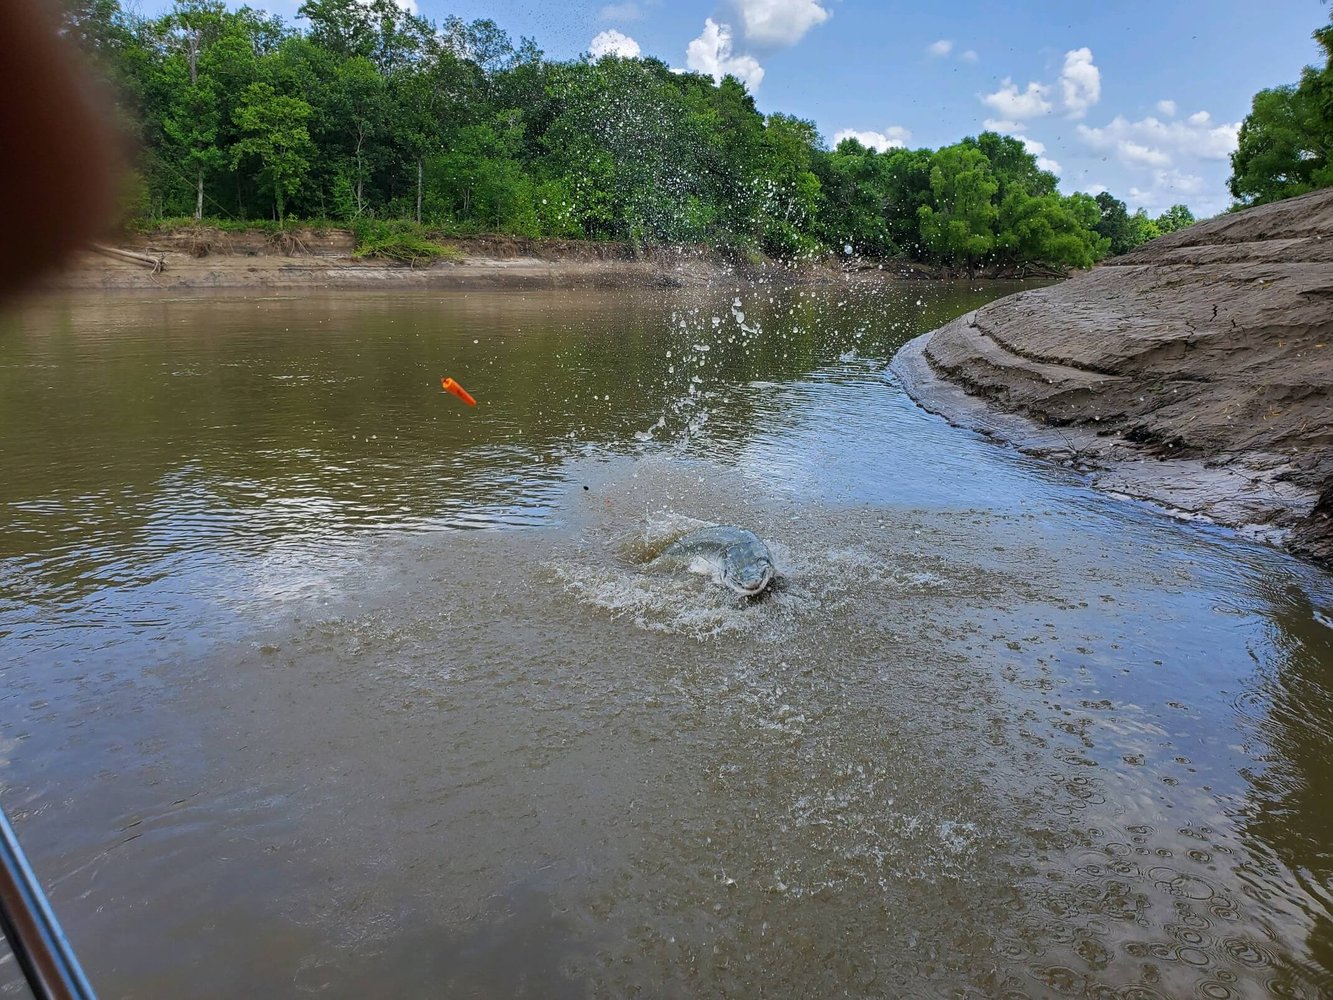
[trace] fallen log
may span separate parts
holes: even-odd
[[[165,270],[165,254],[161,253],[154,255],[143,254],[95,243],[90,246],[95,251],[105,255],[151,267],[154,273],[159,273]]]

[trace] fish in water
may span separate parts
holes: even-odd
[[[684,564],[690,571],[711,575],[714,581],[745,597],[758,596],[776,580],[777,573],[767,546],[752,532],[735,526],[719,525],[693,531],[672,542],[653,562]]]

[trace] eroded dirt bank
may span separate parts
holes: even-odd
[[[719,259],[687,250],[637,254],[617,245],[543,243],[501,238],[447,241],[459,253],[458,259],[415,265],[355,256],[352,233],[344,230],[294,230],[281,234],[180,229],[121,237],[114,246],[161,259],[160,269],[90,251],[47,284],[53,289],[149,290],[154,289],[430,288],[449,289],[679,286],[707,282],[726,272],[727,264]]]
[[[1331,189],[1202,223],[1166,236],[1077,278],[996,301],[908,344],[894,360],[894,368],[921,406],[1028,451],[1084,468],[1102,488],[1154,501],[1183,512],[1233,526],[1251,526],[1303,555],[1333,561],[1333,197]]]
[[[162,265],[155,267],[99,252],[87,252],[45,283],[52,290],[251,289],[339,288],[516,289],[609,287],[682,287],[735,279],[746,281],[772,280],[793,284],[820,284],[901,279],[932,280],[962,278],[960,273],[903,258],[886,260],[834,257],[797,262],[758,257],[733,259],[708,247],[680,246],[645,247],[590,241],[529,238],[499,235],[441,239],[454,258],[415,265],[357,256],[351,230],[296,228],[277,233],[260,230],[226,231],[206,226],[186,226],[123,235],[109,242],[111,248],[151,257]],[[1063,276],[1036,265],[972,275],[980,278],[1049,280]]]
[[[736,262],[702,247],[637,248],[622,244],[490,236],[443,240],[457,257],[416,266],[356,256],[353,234],[348,230],[298,228],[279,234],[257,230],[229,232],[208,228],[187,227],[121,236],[112,246],[161,260],[160,269],[97,252],[86,253],[46,284],[56,290],[245,289],[339,288],[520,289],[604,287],[681,287],[737,278],[748,281],[770,279],[794,283],[866,280],[894,277],[930,278],[939,275],[907,261],[874,265],[836,261],[792,264],[774,260]]]

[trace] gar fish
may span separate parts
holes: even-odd
[[[748,530],[733,526],[718,525],[691,532],[671,543],[653,562],[684,563],[690,571],[711,575],[714,581],[745,597],[756,597],[773,583],[777,575],[769,550],[762,540]]]

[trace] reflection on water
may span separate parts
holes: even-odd
[[[334,995],[692,996],[1319,997],[1333,989],[1333,909],[1329,739],[1333,729],[1333,589],[1325,575],[1265,548],[1088,492],[1073,474],[1034,463],[923,415],[883,372],[895,345],[1000,291],[889,284],[835,289],[191,299],[96,299],[39,305],[0,327],[0,505],[0,635],[5,675],[0,762],[4,796],[94,980],[108,996],[226,996],[293,990]],[[692,574],[663,572],[635,557],[676,527],[701,521],[744,524],[768,540],[786,585],[751,606]],[[450,373],[480,400],[474,412],[438,391]]]

